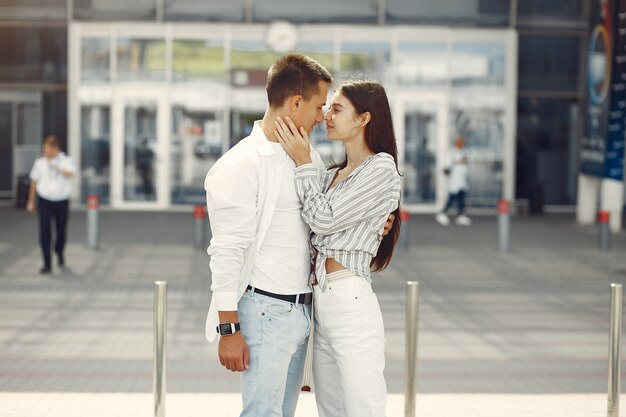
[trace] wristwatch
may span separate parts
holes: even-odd
[[[238,323],[226,322],[228,323],[221,323],[217,326],[216,327],[216,331],[222,336],[228,336],[234,334],[235,332],[240,330],[240,324]]]

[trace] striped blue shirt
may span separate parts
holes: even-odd
[[[312,245],[318,252],[315,271],[321,290],[326,291],[325,262],[327,257],[331,257],[353,273],[371,282],[370,271],[371,260],[377,253],[386,221],[390,213],[398,207],[401,190],[401,182],[392,156],[386,153],[379,153],[365,159],[349,176],[340,182],[329,193],[329,188],[339,168],[327,170],[320,179],[315,164],[305,164],[296,168],[295,173],[296,191],[303,204],[302,217],[313,233],[311,240]]]

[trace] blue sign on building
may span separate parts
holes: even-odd
[[[593,2],[591,14],[591,34],[589,43],[587,77],[588,94],[586,123],[581,148],[581,172],[589,175],[622,181],[624,174],[624,151],[626,112],[626,0],[598,0]]]

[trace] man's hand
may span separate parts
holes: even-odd
[[[382,236],[383,238],[388,235],[388,234],[392,227],[395,217],[393,213],[390,213],[390,214],[384,227],[384,228]]]
[[[243,371],[249,367],[249,348],[242,335],[240,330],[231,335],[220,337],[218,353],[221,365],[234,372],[239,372]]]
[[[28,213],[34,213],[35,211],[35,205],[34,201],[29,200],[26,207]]]

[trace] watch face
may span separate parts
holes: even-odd
[[[228,335],[232,334],[231,325],[231,323],[229,323],[219,324],[220,328],[220,334],[224,335]]]

